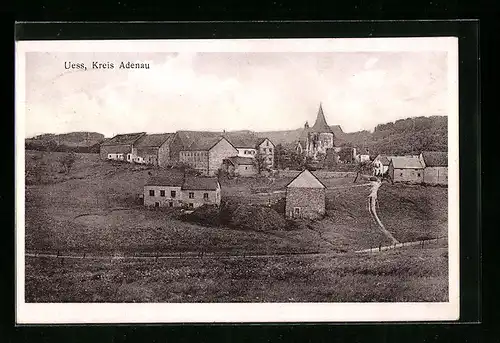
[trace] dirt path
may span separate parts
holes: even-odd
[[[377,180],[377,181],[370,182],[372,186],[370,194],[368,198],[368,208],[371,216],[375,221],[382,232],[393,244],[400,244],[395,238],[384,226],[378,216],[376,210],[378,198],[378,190],[382,184],[381,180]]]

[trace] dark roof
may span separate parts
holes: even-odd
[[[117,135],[110,139],[102,143],[101,145],[107,146],[108,145],[127,145],[136,143],[136,141],[146,134],[144,133],[146,132],[142,132],[138,133],[134,133],[122,134]]]
[[[130,153],[132,149],[130,145],[112,145],[110,146],[106,146],[105,151],[108,153],[121,153],[123,154]]]
[[[180,187],[183,185],[184,175],[180,173],[172,173],[172,174],[160,176],[151,177],[146,184],[146,186],[165,186]]]
[[[222,134],[234,147],[239,148],[255,148],[258,142],[264,139],[258,138],[255,134],[248,132],[226,132]]]
[[[197,150],[208,150],[220,140],[221,136],[221,132],[197,131],[178,131],[177,134],[182,144],[182,150],[190,151]]]
[[[138,140],[136,144],[136,147],[159,147],[163,145],[166,141],[172,138],[174,134],[172,133],[164,133],[160,134],[151,134],[145,135]]]
[[[447,152],[422,152],[422,156],[426,167],[447,167],[448,165],[448,157]]]
[[[340,135],[344,133],[340,125],[333,125],[329,127],[331,128],[331,129],[335,135]]]
[[[184,183],[182,187],[183,190],[216,190],[219,186],[217,177],[186,177]]]
[[[392,164],[395,169],[423,169],[423,165],[418,157],[394,156],[391,160]]]
[[[320,106],[318,111],[317,118],[315,123],[311,129],[311,131],[315,132],[324,133],[333,133],[332,129],[330,127],[327,123],[323,112],[322,105],[320,102]]]
[[[268,138],[266,137],[261,137],[263,138],[259,138],[257,141],[256,146],[260,146],[265,140],[269,140],[270,143],[274,146],[275,146],[273,142]]]
[[[228,160],[234,165],[253,165],[255,160],[255,159],[251,157],[233,156],[231,157],[226,158],[226,160]]]
[[[383,155],[385,156],[381,156],[379,160],[380,160],[380,161],[383,166],[388,166],[390,164],[390,160],[387,156]]]

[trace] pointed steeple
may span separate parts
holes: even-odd
[[[328,124],[327,124],[323,111],[322,107],[322,103],[320,101],[320,104],[318,112],[316,121],[312,128],[313,132],[324,133],[331,133],[332,131]]]

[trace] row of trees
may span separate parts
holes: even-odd
[[[100,149],[100,144],[98,143],[91,146],[68,146],[63,144],[59,144],[52,140],[50,141],[43,141],[33,142],[27,141],[25,144],[25,149],[30,150],[50,152],[64,152],[85,153],[99,153]]]

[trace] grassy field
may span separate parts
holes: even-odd
[[[41,178],[26,183],[26,250],[101,255],[132,255],[136,253],[206,253],[229,254],[344,253],[331,259],[307,256],[259,260],[165,260],[157,263],[132,261],[110,262],[85,260],[68,262],[61,266],[56,259],[26,258],[26,291],[30,301],[173,301],[203,301],[199,299],[246,301],[280,301],[288,293],[297,301],[330,301],[355,301],[390,299],[442,299],[447,296],[443,289],[447,283],[444,249],[428,249],[426,257],[421,250],[404,250],[371,256],[351,254],[356,250],[390,244],[371,219],[367,207],[368,186],[345,188],[354,185],[351,178],[330,179],[322,180],[328,185],[326,218],[318,222],[305,221],[287,230],[266,232],[224,227],[207,227],[175,219],[175,213],[168,210],[150,210],[143,207],[138,197],[146,180],[161,171],[152,168],[100,161],[97,155],[79,153],[73,169],[67,174],[62,173],[58,161],[60,154],[28,151],[26,155],[26,168],[39,170]],[[447,236],[447,188],[383,184],[379,192],[379,215],[388,230],[401,242]],[[263,177],[221,180],[223,199],[237,203],[268,204],[284,197],[284,187],[292,178],[278,178],[273,182]],[[297,278],[270,276],[264,270],[278,266],[297,274]],[[180,277],[162,286],[170,272]],[[57,285],[53,290],[43,290],[42,282]],[[370,268],[382,268],[381,275],[371,275]],[[163,294],[163,287],[172,287],[176,292]],[[348,282],[360,285],[349,291]],[[337,294],[331,290],[336,284],[341,288]],[[387,270],[396,270],[398,265],[403,272],[399,274]],[[238,279],[245,269],[247,278]],[[425,274],[427,268],[436,272]],[[126,274],[127,281],[118,278]],[[374,289],[367,291],[367,283]],[[92,277],[103,274],[97,280]],[[226,284],[222,287],[219,278]]]
[[[440,245],[423,249],[407,248],[376,254],[344,254],[328,256],[300,256],[267,258],[199,259],[179,259],[148,261],[119,260],[115,261],[65,260],[63,266],[58,259],[42,258],[28,258],[26,272],[26,302],[33,302],[290,302],[326,302],[447,301],[448,295],[447,268],[447,248]]]

